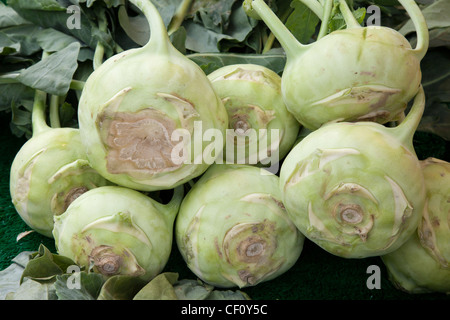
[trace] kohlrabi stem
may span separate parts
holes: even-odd
[[[306,46],[300,43],[295,37],[270,8],[263,0],[253,0],[251,4],[253,9],[265,23],[280,43],[286,53],[287,57],[297,55],[302,51],[306,50]]]
[[[158,10],[150,0],[128,0],[132,3],[139,9],[143,12],[149,24],[151,34],[148,43],[143,47],[155,49],[157,48],[163,51],[167,51],[168,47],[171,43],[164,23],[160,14]]]
[[[325,3],[323,8],[323,12],[321,25],[317,39],[318,40],[325,36],[328,32],[328,26],[331,15],[333,4],[333,0],[325,0]]]
[[[124,50],[119,44],[115,43],[114,46],[114,50],[116,53],[120,53],[124,51]]]
[[[99,42],[98,42],[94,53],[93,64],[93,69],[95,70],[103,63],[104,53],[104,45]]]
[[[428,49],[429,45],[429,33],[427,24],[425,19],[417,3],[413,0],[398,0],[405,9],[409,15],[415,27],[417,36],[417,45],[413,51],[418,59],[421,60],[425,55]]]
[[[32,112],[32,135],[35,136],[49,129],[50,129],[46,121],[46,115],[45,115],[47,95],[44,91],[36,90],[34,100]]]
[[[346,0],[339,0],[339,5],[340,11],[342,14],[344,18],[347,28],[361,28],[361,26],[356,19],[353,14],[346,2]]]
[[[174,223],[175,219],[177,215],[182,201],[184,197],[184,186],[182,185],[173,189],[173,194],[172,198],[169,203],[168,202],[165,206],[164,204],[166,221],[167,222],[169,226]]]
[[[52,128],[59,128],[61,127],[59,115],[60,97],[55,95],[51,95],[50,102],[50,124]]]
[[[406,145],[407,145],[410,151],[414,152],[413,142],[413,138],[422,118],[425,106],[425,95],[424,90],[421,84],[416,95],[412,106],[409,112],[403,120],[398,126],[394,128],[390,128],[394,133],[395,136]]]
[[[103,44],[99,41],[98,40],[94,54],[93,62],[93,66],[94,70],[98,68],[103,62],[104,55],[105,49]],[[100,30],[104,32],[106,32],[107,28],[107,23],[104,11],[101,11],[98,17],[99,21],[98,25]]]
[[[177,9],[168,27],[168,34],[170,35],[179,29],[179,28],[182,24],[188,12],[191,7],[193,0],[183,0]]]
[[[47,94],[46,92],[39,90],[35,90],[35,94],[32,111],[32,136],[35,136],[41,133],[50,129],[50,126],[47,124],[45,110],[46,110]],[[43,50],[42,56],[42,60],[48,57],[49,53]]]
[[[272,31],[265,42],[264,47],[262,51],[262,53],[267,53],[272,47],[275,40],[275,36]],[[289,6],[287,10],[281,15],[280,14],[280,19],[284,24],[287,19],[288,19],[289,15],[293,12],[293,8],[292,8]]]
[[[70,89],[75,90],[81,90],[79,91],[83,90],[85,83],[84,81],[78,80],[72,80],[70,84]]]
[[[301,0],[302,3],[306,5],[309,9],[313,11],[313,13],[317,15],[320,18],[322,18],[323,14],[323,8],[321,4],[316,0]]]

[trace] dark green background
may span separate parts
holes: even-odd
[[[446,299],[450,300],[450,296],[438,293],[414,295],[405,293],[397,289],[389,282],[385,268],[380,258],[376,257],[363,259],[345,259],[334,256],[326,252],[311,242],[306,240],[301,256],[298,261],[289,271],[275,279],[250,288],[242,289],[253,299],[281,300],[304,299],[345,300],[360,299],[364,300],[421,299]],[[10,265],[12,258],[22,251],[27,250],[36,251],[41,243],[52,251],[56,253],[53,240],[40,235],[35,232],[16,242],[17,234],[31,229],[21,219],[12,205],[9,192],[9,170],[15,155],[26,140],[12,135],[9,126],[10,114],[0,113],[0,120],[0,248],[0,271]],[[414,141],[419,158],[423,159],[430,156],[448,160],[448,143],[436,136],[424,133],[417,133]],[[188,270],[175,245],[165,271],[179,272],[181,279],[189,278],[196,279],[195,275]],[[367,289],[366,282],[369,276],[366,269],[371,265],[376,265],[381,268],[382,276],[381,289]]]

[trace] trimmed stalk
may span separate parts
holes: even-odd
[[[317,39],[318,40],[325,36],[328,32],[328,24],[331,17],[332,10],[333,6],[333,0],[326,0],[323,10],[322,18],[322,22]]]
[[[288,57],[296,55],[304,51],[307,46],[300,43],[296,39],[289,30],[279,19],[275,14],[263,0],[252,0],[250,6],[257,14],[267,25],[272,32],[280,43],[285,51]]]
[[[415,0],[398,0],[406,10],[410,17],[416,29],[417,39],[417,43],[415,49],[412,51],[416,54],[417,59],[422,60],[426,53],[428,49],[429,45],[429,33],[427,24],[425,19],[422,13]]]
[[[320,19],[323,15],[323,6],[316,0],[301,0],[301,2],[305,4],[308,8],[313,11],[313,13],[317,15]]]
[[[406,145],[411,152],[414,152],[413,142],[413,138],[422,118],[425,106],[425,94],[422,84],[415,98],[412,106],[407,116],[403,118],[400,124],[396,127],[390,128],[395,136]]]
[[[172,46],[167,32],[163,21],[158,11],[154,5],[150,0],[128,0],[133,4],[140,10],[142,11],[148,22],[151,32],[150,38],[147,44],[142,48],[147,48],[153,52],[157,51],[162,54],[168,54],[168,48]]]
[[[177,31],[182,24],[193,3],[193,0],[183,0],[177,9],[168,27],[168,32],[169,36],[176,31]]]
[[[50,129],[46,121],[46,112],[45,114],[46,107],[47,95],[44,91],[36,90],[35,95],[32,112],[32,128],[33,136],[36,136]]]
[[[340,11],[342,14],[346,23],[348,29],[349,28],[361,28],[361,26],[353,15],[346,1],[347,0],[339,0],[339,5]]]
[[[98,68],[103,62],[104,55],[105,51],[104,45],[99,41],[98,40],[94,53],[93,64],[93,68],[94,70]],[[99,19],[99,29],[102,31],[106,32],[107,28],[107,23],[104,11],[102,11],[98,17]]]
[[[61,127],[59,115],[60,99],[60,97],[55,95],[53,95],[51,96],[50,105],[50,123],[52,128],[59,128]]]

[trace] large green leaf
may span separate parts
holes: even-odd
[[[320,19],[305,5],[299,1],[292,1],[291,6],[294,10],[291,14],[286,22],[286,26],[292,33],[296,37],[298,41],[305,44],[309,42],[310,39],[315,32],[317,24],[318,24]]]
[[[58,1],[54,0],[47,0],[43,1],[39,0],[9,0],[8,5],[12,7],[21,17],[34,24],[43,28],[52,28],[62,32],[73,36],[94,49],[97,45],[98,37],[93,37],[93,35],[99,32],[98,27],[87,17],[81,9],[80,14],[80,24],[79,28],[69,28],[68,23],[71,13],[66,11],[68,9],[60,5]]]
[[[0,300],[4,300],[8,294],[15,292],[19,289],[20,285],[20,280],[23,272],[30,258],[30,255],[34,252],[28,251],[24,251],[19,254],[12,260],[12,264],[5,269],[0,272]]]
[[[65,48],[51,55],[28,68],[22,71],[17,79],[19,81],[25,85],[52,94],[60,96],[65,95],[68,91],[75,72],[78,65],[77,61],[80,48],[80,43],[74,42]]]

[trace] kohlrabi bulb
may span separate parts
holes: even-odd
[[[227,110],[229,127],[226,137],[226,145],[224,151],[224,160],[230,163],[257,165],[274,165],[285,156],[295,142],[300,126],[296,120],[286,109],[281,92],[281,78],[278,74],[264,66],[252,64],[237,64],[225,66],[214,71],[208,77]]]
[[[375,26],[362,27],[356,22],[345,1],[340,0],[341,11],[347,23],[347,28],[329,33],[312,44],[304,45],[300,43],[296,39],[262,0],[245,1],[245,7],[253,17],[256,13],[269,27],[281,44],[287,54],[287,61],[282,77],[282,92],[287,108],[304,127],[314,130],[327,123],[336,122],[374,121],[382,124],[399,119],[403,114],[408,102],[414,97],[421,82],[420,62],[428,48],[428,30],[424,17],[414,0],[398,0],[407,10],[417,30],[418,38],[417,47],[413,49],[405,37],[395,30],[387,27]],[[324,19],[321,24],[328,24],[328,20]]]
[[[294,147],[285,159],[280,170],[280,181],[284,204],[290,217],[304,235],[330,253],[347,258],[361,258],[389,253],[400,247],[415,231],[420,220],[425,203],[425,193],[423,173],[412,144],[412,138],[423,114],[425,99],[423,89],[421,86],[412,108],[402,123],[393,129],[374,122],[345,122],[328,124],[310,133]]]
[[[117,275],[130,275],[139,277],[144,280],[149,280],[161,272],[168,260],[172,248],[173,226],[183,195],[183,186],[176,187],[171,201],[167,204],[161,204],[141,192],[120,186],[105,186],[88,191],[72,202],[64,214],[55,217],[55,226],[53,232],[56,247],[59,254],[70,258],[79,265],[88,269],[92,267],[94,271],[102,274],[106,277]]]
[[[145,15],[150,24],[151,34],[149,42],[143,47],[125,51],[108,59],[93,72],[86,82],[80,99],[78,117],[82,140],[86,147],[89,160],[92,166],[105,177],[116,184],[143,191],[170,189],[182,184],[203,173],[212,162],[202,160],[203,156],[217,157],[224,145],[214,145],[214,150],[210,150],[213,143],[201,138],[207,130],[216,130],[224,137],[228,122],[227,113],[220,99],[216,94],[210,82],[201,68],[175,49],[171,43],[160,15],[150,0],[131,0]]]
[[[279,187],[279,178],[265,169],[247,165],[213,164],[191,189],[183,200],[175,225],[175,235],[178,247],[190,270],[203,281],[218,287],[248,287],[277,277],[292,267],[299,257],[303,247],[304,237],[290,220],[281,201],[282,196]]]
[[[33,135],[21,148],[15,157],[11,166],[10,175],[10,194],[14,207],[26,224],[34,230],[48,237],[52,237],[53,217],[62,214],[73,200],[88,190],[111,183],[101,176],[89,165],[83,144],[81,142],[79,130],[72,128],[51,128],[46,124],[44,112],[45,108],[45,93],[38,91],[33,109]]]
[[[426,204],[416,233],[403,245],[398,249],[386,255],[382,256],[382,260],[387,267],[389,278],[395,286],[409,293],[418,293],[437,292],[450,293],[450,163],[436,158],[429,158],[421,162],[423,168],[426,190]]]

